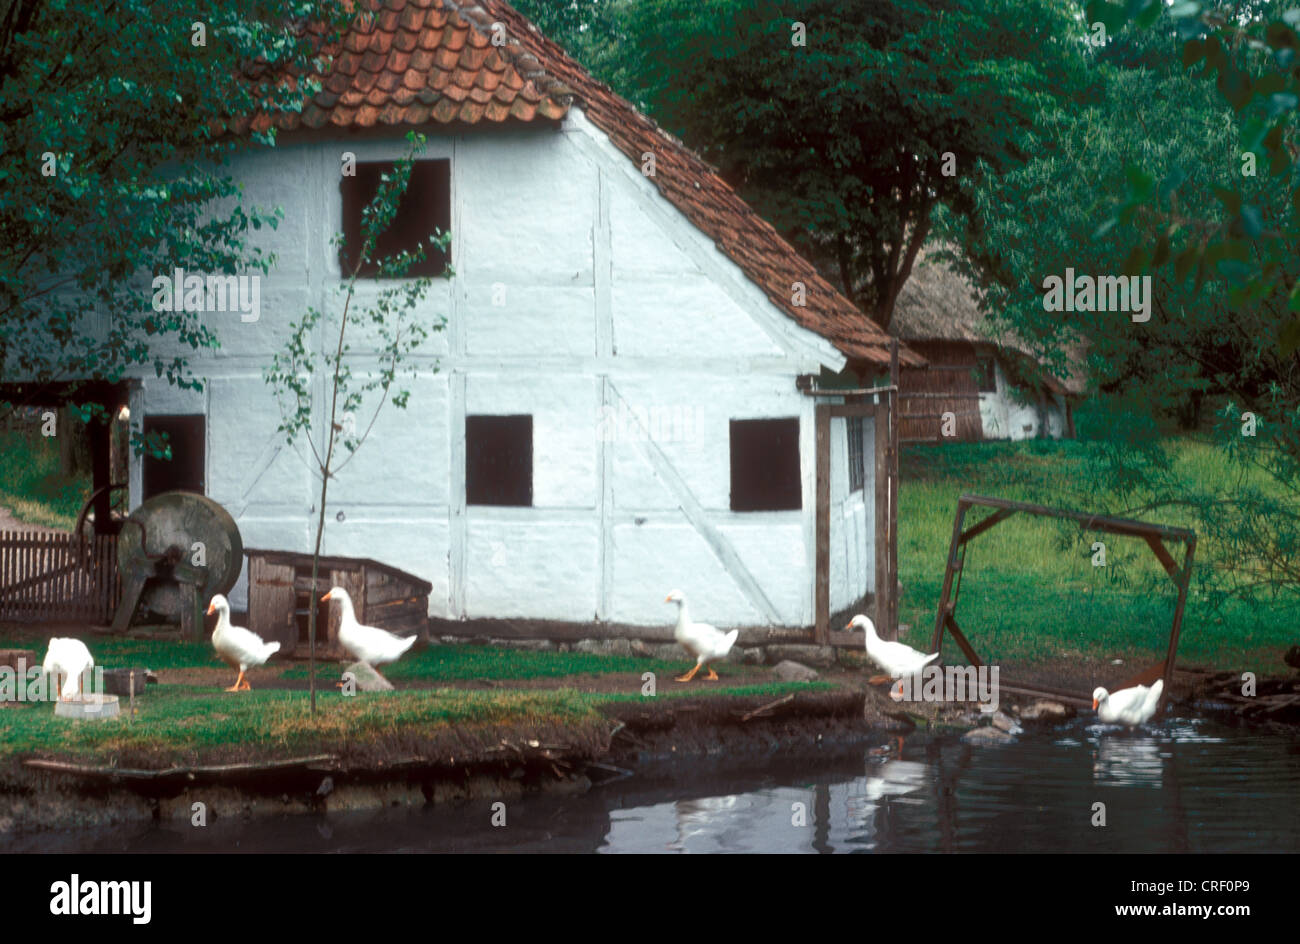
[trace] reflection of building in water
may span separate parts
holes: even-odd
[[[726,832],[736,828],[736,820],[746,818],[741,813],[752,812],[753,798],[734,795],[718,797],[707,797],[677,801],[674,805],[676,816],[676,839],[668,847],[678,851],[686,851],[686,842],[694,837],[703,836],[717,843]]]
[[[1095,782],[1131,785],[1148,785],[1158,788],[1163,785],[1164,759],[1161,746],[1153,737],[1103,736],[1097,740],[1093,758],[1093,778]]]
[[[817,851],[817,837],[822,826],[818,819],[826,814],[815,789],[781,787],[746,794],[691,798],[621,811],[611,811],[611,825],[604,846],[630,852],[669,851],[695,853],[779,851],[789,853]],[[797,816],[795,804],[802,804],[801,815]]]

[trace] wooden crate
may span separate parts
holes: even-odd
[[[316,586],[311,585],[312,555],[285,551],[245,549],[249,562],[249,628],[266,640],[281,642],[281,657],[306,657],[308,649],[307,623],[310,605],[317,608],[317,656],[343,659],[346,655],[336,643],[340,610],[328,602],[322,604],[318,598],[336,585],[350,593],[359,623],[380,627],[403,637],[422,632],[427,628],[430,583],[397,568],[366,558],[320,557]]]

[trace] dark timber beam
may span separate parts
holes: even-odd
[[[1010,517],[1016,513],[1016,509],[1001,509],[990,515],[963,533],[960,538],[960,543],[964,544],[975,537],[991,528],[1000,522]]]

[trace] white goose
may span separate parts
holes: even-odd
[[[266,643],[261,637],[245,628],[232,625],[229,618],[230,606],[224,595],[218,594],[213,597],[207,610],[208,615],[218,612],[218,619],[211,638],[214,648],[221,659],[233,668],[238,668],[239,675],[234,685],[224,690],[229,692],[252,690],[244,674],[251,667],[263,665],[282,645],[278,642]]]
[[[924,654],[902,643],[882,640],[878,635],[873,622],[864,615],[856,615],[845,629],[860,629],[864,631],[866,653],[890,678],[897,679],[914,674],[939,657],[939,653]]]
[[[1132,725],[1143,724],[1153,717],[1159,704],[1163,690],[1163,679],[1159,679],[1150,687],[1140,685],[1110,693],[1103,687],[1096,688],[1093,694],[1093,707],[1098,713],[1098,717],[1102,722]]]
[[[94,660],[85,644],[77,639],[69,637],[56,637],[50,639],[42,667],[44,672],[55,677],[62,676],[63,680],[59,695],[60,700],[68,700],[83,690],[84,682],[83,673],[94,666]]]
[[[359,624],[355,616],[353,604],[347,591],[339,587],[334,587],[322,597],[321,601],[337,600],[342,608],[337,639],[340,645],[355,658],[373,667],[397,660],[412,647],[416,640],[415,635],[403,638],[381,628]]]
[[[690,619],[686,598],[682,591],[674,589],[665,599],[666,603],[676,603],[678,607],[678,617],[673,637],[690,655],[696,658],[696,665],[685,675],[675,679],[680,682],[690,681],[703,666],[710,671],[705,680],[717,680],[719,677],[710,664],[726,658],[738,638],[738,629],[725,634],[710,624],[695,622]]]

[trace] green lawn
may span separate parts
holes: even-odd
[[[589,674],[624,674],[639,678],[643,672],[655,672],[660,678],[685,672],[691,665],[685,654],[679,661],[576,652],[542,652],[465,644],[428,646],[414,650],[395,663],[382,667],[384,676],[395,682],[422,680],[437,682],[480,679],[503,680],[530,680]],[[127,638],[108,635],[91,635],[85,639],[98,663],[107,667],[142,667],[156,670],[199,668],[225,668],[208,641],[180,642]],[[19,624],[0,624],[0,648],[28,648],[36,651],[39,659],[45,650],[45,635],[37,628],[26,628]],[[305,661],[272,661],[268,667],[279,668],[282,679],[306,680],[310,671]],[[343,666],[337,662],[318,662],[318,679],[336,680]],[[722,662],[715,667],[722,677],[752,674],[755,669]]]
[[[1079,656],[1160,659],[1166,646],[1177,591],[1143,541],[1099,533],[1082,536],[1077,527],[1050,519],[1015,516],[969,543],[956,618],[979,652],[994,661]],[[905,640],[918,647],[929,646],[958,496],[969,492],[1060,507],[1066,488],[1082,474],[1083,460],[1079,443],[1029,441],[1022,443],[967,443],[904,449],[899,496],[900,621],[913,627]],[[1179,660],[1263,672],[1287,672],[1280,655],[1296,638],[1297,608],[1287,602],[1251,604],[1231,601],[1216,611],[1198,585],[1216,551],[1202,539],[1197,548],[1198,575],[1194,575],[1179,647]],[[1227,494],[1235,476],[1217,449],[1188,440],[1170,440],[1177,462],[1205,483],[1219,483]],[[1187,512],[1170,512],[1155,521],[1196,528]],[[1105,541],[1107,567],[1092,566],[1092,541]],[[961,654],[948,639],[944,658],[960,660]],[[1181,561],[1182,547],[1170,548]]]
[[[591,738],[610,726],[599,710],[602,703],[642,701],[643,672],[658,675],[656,699],[710,696],[780,696],[790,692],[831,688],[827,683],[782,683],[770,681],[766,671],[731,665],[718,666],[724,681],[676,686],[670,680],[686,663],[580,653],[549,653],[460,645],[428,647],[385,669],[392,681],[491,679],[504,681],[595,674],[620,676],[626,683],[613,692],[580,692],[573,689],[509,689],[420,688],[345,697],[332,684],[340,666],[321,663],[317,717],[309,715],[307,691],[265,688],[238,694],[187,684],[154,684],[137,701],[137,718],[75,724],[54,717],[50,704],[19,704],[0,710],[0,759],[37,753],[130,766],[152,766],[294,756],[326,752],[352,757],[393,756],[426,752],[438,744],[465,751],[478,739],[490,744],[502,732],[549,732],[558,738],[568,730]],[[95,637],[87,641],[99,663],[106,666],[140,665],[164,672],[204,667],[223,668],[208,644]],[[0,628],[0,648],[43,648],[43,639],[29,630],[10,625]],[[270,668],[282,667],[281,677],[299,679],[307,676],[305,664],[272,662]]]
[[[519,680],[560,677],[569,675],[619,673],[636,674],[649,671],[662,675],[672,672],[679,674],[690,667],[684,654],[681,661],[671,662],[634,657],[574,652],[548,652],[497,648],[479,645],[439,645],[414,651],[395,663],[382,667],[383,674],[394,682],[416,679],[435,681],[484,678],[496,680]],[[285,671],[284,677],[303,679],[309,677],[306,663],[296,663]],[[718,665],[719,674],[725,675],[738,671],[734,665]],[[340,668],[337,664],[328,664],[320,672],[335,676]]]

